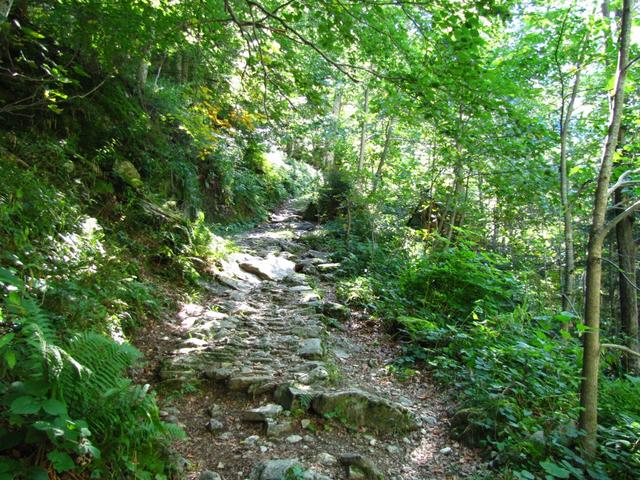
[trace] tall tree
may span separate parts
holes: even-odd
[[[623,0],[621,23],[618,40],[618,55],[616,71],[615,87],[612,96],[609,122],[598,174],[587,252],[587,261],[585,303],[585,324],[587,328],[583,338],[583,355],[582,378],[580,390],[580,404],[582,408],[578,425],[585,433],[581,443],[587,455],[594,456],[597,446],[599,358],[600,354],[600,331],[602,264],[603,243],[607,235],[616,224],[626,218],[640,206],[640,202],[635,202],[607,223],[605,219],[609,197],[613,192],[609,191],[613,162],[623,115],[625,88],[628,67],[632,18],[633,0]]]

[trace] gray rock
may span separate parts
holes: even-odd
[[[322,343],[320,338],[310,338],[303,341],[299,350],[298,355],[303,358],[315,360],[321,359],[324,354]]]
[[[436,417],[432,416],[425,416],[421,418],[425,421],[423,422],[430,426],[434,426],[437,425],[438,421]]]
[[[222,478],[218,473],[208,470],[204,470],[199,476],[199,480],[222,480]]]
[[[250,477],[250,480],[282,480],[286,478],[288,473],[291,474],[293,470],[298,469],[302,470],[303,468],[302,464],[296,459],[276,459],[272,460],[269,460],[260,464],[252,470]]]
[[[329,415],[349,425],[356,427],[367,427],[379,432],[400,432],[416,429],[417,425],[413,416],[410,411],[401,405],[382,398],[376,395],[357,389],[321,393],[313,398],[312,407],[315,412],[321,415]]]
[[[351,313],[350,309],[342,304],[331,302],[327,302],[319,305],[319,312],[323,314],[328,317],[341,321],[345,321],[349,320]]]
[[[347,468],[349,478],[371,480],[384,480],[384,477],[381,471],[367,458],[359,454],[347,454],[339,456],[339,462]]]
[[[338,463],[336,457],[326,452],[323,452],[318,455],[317,460],[321,465],[328,466],[332,466]]]
[[[277,404],[269,404],[256,408],[248,410],[242,413],[241,419],[245,421],[258,422],[262,422],[268,419],[272,419],[276,417],[282,413],[283,407]]]
[[[398,446],[392,445],[388,445],[386,448],[389,453],[395,455],[402,453],[402,451]]]
[[[312,383],[321,382],[328,379],[329,377],[329,373],[326,368],[322,367],[317,367],[310,372],[309,373],[309,383]]]
[[[264,375],[241,375],[229,378],[228,386],[230,390],[241,391],[248,391],[252,387],[258,386],[258,387],[272,382],[273,378],[272,376]]]
[[[451,447],[446,447],[439,450],[440,454],[447,455],[451,454],[453,451]]]
[[[253,274],[262,280],[273,281],[279,281],[294,273],[295,263],[292,262],[282,257],[269,254],[264,260],[257,257],[249,257],[243,262],[239,263],[240,268],[245,271]]]
[[[233,373],[233,370],[230,368],[223,367],[219,368],[213,368],[207,369],[203,372],[203,376],[208,379],[216,381],[225,381],[229,379]]]
[[[310,389],[304,389],[293,386],[288,383],[280,384],[275,390],[274,395],[274,401],[287,410],[299,409],[305,411],[309,409],[313,399],[318,394]]]
[[[286,440],[287,442],[292,444],[301,442],[303,439],[303,437],[299,435],[291,435],[286,438]]]
[[[260,438],[258,435],[252,435],[248,437],[246,437],[243,441],[243,443],[247,445],[252,445],[256,443],[257,443]]]
[[[280,437],[293,431],[293,425],[291,421],[282,421],[276,422],[275,420],[267,419],[266,424],[266,433],[267,437],[271,438],[275,438]]]
[[[224,430],[224,424],[219,420],[215,418],[211,418],[207,423],[206,426],[207,430],[208,430],[213,433],[218,433]]]

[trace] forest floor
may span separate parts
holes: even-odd
[[[269,221],[250,231],[235,235],[232,239],[239,250],[214,268],[215,282],[208,283],[199,302],[182,303],[175,317],[152,325],[140,332],[136,342],[148,361],[138,380],[153,384],[159,392],[163,419],[182,425],[188,436],[174,445],[183,460],[185,476],[190,479],[267,479],[285,478],[280,472],[299,463],[286,478],[376,478],[377,473],[388,479],[453,479],[479,476],[485,466],[478,453],[450,439],[448,432],[448,415],[454,396],[436,387],[428,374],[418,372],[402,379],[390,367],[401,353],[400,346],[366,315],[335,304],[334,273],[340,265],[329,261],[329,252],[310,251],[304,239],[322,233],[319,226],[302,220],[291,202],[272,215]],[[405,418],[411,418],[411,429],[400,428]],[[330,403],[337,398],[347,400],[347,404]],[[265,410],[247,413],[251,409],[267,405]],[[372,463],[377,472],[367,472]],[[277,403],[289,407],[281,411]]]

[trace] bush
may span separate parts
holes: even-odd
[[[494,315],[498,313],[511,311],[522,298],[520,288],[513,276],[504,272],[500,267],[505,264],[506,260],[495,255],[477,252],[472,249],[473,244],[461,241],[423,256],[410,263],[400,276],[399,281],[402,295],[413,302],[416,310],[425,310],[429,316],[443,322],[448,320],[459,321],[468,319]]]
[[[75,334],[66,342],[57,337],[55,326],[26,290],[26,285],[11,271],[0,267],[0,287],[4,296],[3,306],[0,310],[0,324],[3,333],[0,348],[0,475],[46,476],[48,464],[59,473],[70,471],[92,471],[94,475],[107,471],[114,476],[134,475],[140,478],[154,474],[165,474],[169,466],[163,459],[163,452],[171,438],[181,434],[179,430],[160,421],[155,399],[146,386],[133,385],[125,376],[140,354],[132,346],[118,344],[109,338],[93,333]],[[43,453],[47,456],[45,463],[36,459]]]

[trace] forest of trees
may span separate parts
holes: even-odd
[[[117,338],[132,339],[138,327],[174,309],[171,289],[197,293],[208,264],[231,249],[223,234],[258,223],[286,198],[312,194],[305,218],[325,224],[328,234],[316,241],[344,266],[335,286],[342,302],[377,319],[381,328],[403,339],[404,354],[395,365],[399,373],[430,368],[442,386],[456,390],[461,402],[451,420],[453,436],[484,449],[494,469],[489,478],[640,478],[640,349],[636,211],[640,209],[639,128],[640,5],[631,0],[199,0],[3,0],[0,9],[0,478],[167,478],[173,475],[170,444],[183,433],[160,419],[154,392],[128,378],[140,352]],[[285,159],[278,164],[268,161],[275,150]],[[82,377],[83,369],[102,373]]]

